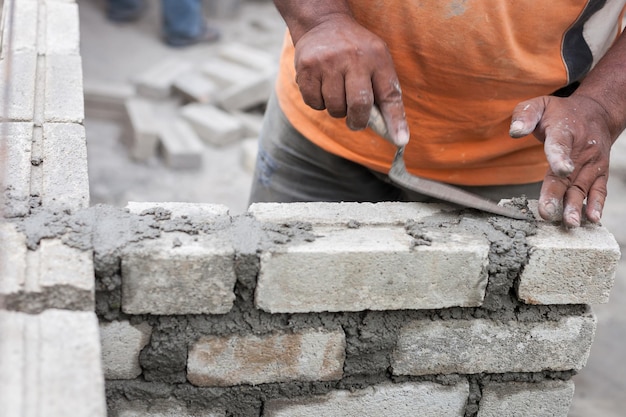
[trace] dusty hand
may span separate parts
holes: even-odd
[[[409,137],[409,132],[405,117],[400,86],[390,54],[385,43],[377,36],[364,28],[348,16],[334,15],[309,30],[295,41],[295,55],[296,81],[306,104],[315,109],[320,110],[326,109],[331,116],[338,118],[346,117],[346,123],[350,129],[359,130],[366,128],[373,103],[378,104],[389,130],[393,143],[398,146],[407,144]]]
[[[596,101],[586,96],[575,94],[567,98],[543,96],[520,103],[514,110],[510,131],[511,136],[517,138],[533,133],[544,145],[544,150],[550,167],[544,179],[539,200],[539,215],[549,221],[562,221],[566,227],[576,227],[580,225],[583,212],[590,221],[596,223],[600,221],[607,192],[607,186],[610,148],[617,135],[606,110]]]

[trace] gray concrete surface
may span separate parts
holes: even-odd
[[[101,203],[124,206],[130,201],[170,201],[225,204],[234,215],[245,211],[251,176],[241,165],[241,143],[222,148],[205,147],[204,166],[200,171],[175,171],[167,168],[161,160],[155,158],[145,163],[134,163],[120,140],[121,127],[118,123],[88,116],[85,121],[89,155],[89,168],[92,204]],[[150,1],[151,8],[141,20],[132,24],[114,25],[106,21],[103,12],[103,0],[83,0],[79,3],[81,22],[81,48],[85,81],[130,82],[136,74],[169,57],[175,56],[198,62],[213,54],[218,45],[200,45],[181,50],[170,49],[160,42],[159,10],[157,1]],[[593,306],[598,318],[598,328],[587,366],[574,379],[576,386],[570,417],[622,417],[626,403],[626,364],[623,345],[626,341],[626,261],[623,254],[609,303]],[[222,42],[237,41],[269,51],[277,56],[282,40],[284,25],[269,0],[245,1],[235,17],[209,17],[223,32]],[[626,136],[614,146],[609,192],[603,222],[616,237],[622,249],[626,252],[626,228],[623,223],[626,216]]]

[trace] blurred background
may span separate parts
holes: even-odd
[[[168,201],[221,204],[228,206],[233,215],[245,213],[256,147],[255,139],[264,107],[264,98],[270,88],[284,34],[285,26],[270,0],[204,0],[204,10],[209,23],[221,31],[221,39],[213,43],[203,43],[183,48],[172,48],[162,43],[160,1],[148,0],[148,7],[140,19],[129,23],[112,23],[106,19],[105,2],[101,0],[80,0],[81,40],[85,86],[86,120],[92,205],[102,203],[123,207],[130,201]],[[624,417],[626,407],[626,264],[621,261],[609,304],[593,306],[598,319],[597,334],[587,366],[575,377],[576,391],[570,417]],[[169,142],[150,149],[137,149],[133,130],[126,114],[128,100],[148,105],[156,122],[147,125],[141,134],[151,135],[151,128],[160,121],[181,118],[188,121],[199,136],[216,127],[193,124],[191,107],[209,106],[217,100],[227,109],[222,116],[235,126],[232,130],[216,132],[219,140],[186,141],[187,130],[178,131],[181,143]],[[624,253],[626,242],[626,137],[614,146],[608,196],[603,223],[615,235]],[[175,74],[176,88],[164,92],[155,81]]]

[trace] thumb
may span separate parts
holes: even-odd
[[[522,102],[517,105],[513,111],[512,116],[509,133],[512,138],[520,138],[529,135],[534,131],[542,117],[545,110],[545,100],[541,97],[540,97]]]

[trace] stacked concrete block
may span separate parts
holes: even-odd
[[[202,155],[204,147],[202,142],[198,137],[194,130],[186,122],[178,118],[176,118],[163,125],[159,136],[163,158],[167,166],[174,169],[199,169],[202,165]]]
[[[135,80],[135,84],[138,94],[146,98],[159,99],[164,99],[169,97],[172,92],[172,87],[177,79],[182,75],[189,71],[193,66],[190,62],[181,60],[177,58],[171,58],[156,64],[137,76]]]
[[[181,115],[194,129],[203,141],[214,146],[223,146],[231,144],[241,139],[243,135],[243,127],[239,120],[228,113],[214,106],[198,104],[188,104],[181,109]]]
[[[133,158],[139,161],[146,161],[156,154],[159,142],[160,128],[159,121],[156,115],[153,103],[148,100],[140,98],[133,98],[126,101],[125,105],[129,124],[131,130],[128,138],[130,153]]]
[[[198,72],[190,71],[179,76],[174,82],[173,87],[176,93],[180,94],[186,100],[191,102],[206,103],[210,103],[214,101],[218,88],[216,84],[208,78]]]
[[[91,80],[85,80],[84,87],[84,93],[85,109],[87,116],[92,117],[117,120],[123,122],[127,114],[125,106],[126,101],[131,99],[136,93],[133,85],[125,83],[106,82]]]

